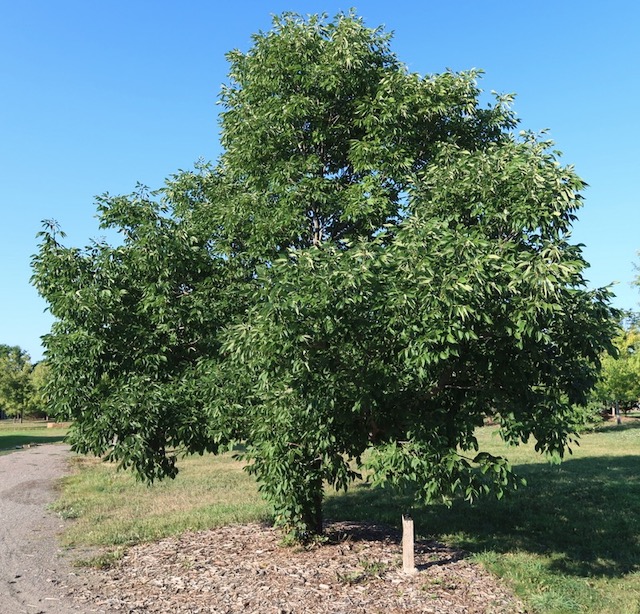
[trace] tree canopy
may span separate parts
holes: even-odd
[[[321,530],[324,485],[346,488],[366,464],[372,481],[407,488],[424,501],[461,494],[469,500],[494,488],[498,493],[515,482],[507,461],[480,450],[473,431],[489,417],[498,423],[503,437],[514,444],[534,437],[539,451],[562,456],[576,426],[575,405],[585,403],[616,325],[607,289],[588,290],[582,274],[587,264],[569,236],[585,184],[541,136],[517,132],[509,95],[484,104],[476,71],[421,76],[409,72],[390,49],[390,35],[367,27],[355,14],[303,18],[289,13],[274,19],[273,30],[255,35],[249,52],[231,51],[229,82],[222,92],[222,154],[218,163],[175,174],[155,194],[141,188],[130,196],[103,196],[97,201],[101,225],[121,231],[122,243],[96,242],[84,249],[65,247],[55,223],[45,226],[32,279],[57,319],[44,343],[55,384],[49,393],[55,411],[74,420],[72,439],[75,450],[108,456],[149,479],[176,475],[175,458],[181,452],[218,452],[242,441],[248,465],[274,509],[276,520],[300,537]]]

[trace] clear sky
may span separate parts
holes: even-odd
[[[585,256],[592,266],[585,274],[593,287],[617,281],[615,305],[636,310],[640,293],[632,284],[640,241],[640,200],[635,182],[640,169],[640,4],[636,0],[584,1],[442,0],[278,1],[152,0],[0,0],[0,343],[22,346],[36,360],[41,358],[40,336],[48,331],[52,320],[30,282],[30,257],[36,250],[41,219],[55,218],[67,233],[67,245],[82,246],[100,235],[95,218],[94,195],[128,193],[140,182],[152,188],[161,187],[164,178],[180,169],[189,169],[197,159],[216,160],[220,153],[216,101],[228,69],[224,54],[234,48],[248,50],[253,32],[270,29],[271,15],[291,10],[300,14],[347,11],[353,6],[369,26],[383,25],[395,34],[392,47],[409,69],[422,74],[476,68],[486,71],[480,85],[486,92],[517,93],[515,108],[524,129],[547,130],[568,163],[590,184],[572,238],[585,244]]]

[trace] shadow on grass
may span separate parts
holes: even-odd
[[[26,434],[16,435],[4,435],[0,434],[0,451],[7,451],[15,449],[22,446],[33,444],[44,444],[64,441],[66,435],[58,433],[59,434],[45,435],[30,435]]]
[[[594,432],[605,434],[615,434],[620,432],[629,430],[640,429],[640,417],[632,416],[625,418],[624,422],[619,425],[612,421],[602,425],[597,426],[594,430]]]
[[[418,536],[438,539],[473,552],[493,551],[502,553],[522,551],[547,555],[551,558],[551,568],[568,575],[618,577],[640,570],[640,456],[619,456],[568,460],[559,466],[539,465],[523,465],[514,467],[516,472],[527,480],[528,485],[498,501],[488,498],[471,505],[458,500],[449,508],[443,505],[414,506],[412,511]],[[326,517],[338,520],[360,520],[386,523],[397,527],[408,501],[394,496],[392,492],[360,485],[345,494],[327,498]]]

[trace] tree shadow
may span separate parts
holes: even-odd
[[[47,436],[31,435],[4,435],[0,434],[0,451],[7,451],[29,445],[53,443],[64,441],[66,435],[60,434]]]
[[[599,434],[615,434],[620,432],[629,430],[640,429],[640,417],[635,416],[624,417],[624,422],[619,425],[612,421],[602,425],[597,426],[593,431]]]
[[[443,505],[414,506],[412,511],[418,536],[440,540],[472,552],[528,552],[550,556],[550,568],[569,575],[620,577],[640,569],[640,456],[618,456],[566,460],[559,466],[529,464],[514,467],[516,473],[527,479],[527,485],[499,500],[487,498],[472,505],[456,500],[450,508]],[[403,510],[407,509],[408,500],[395,496],[392,492],[362,484],[343,495],[327,498],[326,516],[336,519],[365,520],[386,523],[397,527]]]
[[[375,523],[364,521],[339,521],[332,518],[326,525],[324,538],[328,544],[340,544],[349,543],[354,544],[371,542],[400,544],[402,540],[402,531],[397,528],[385,523]],[[416,569],[423,571],[430,568],[448,565],[464,558],[465,553],[458,548],[447,546],[432,539],[421,539],[419,535],[414,544],[414,553],[416,557]]]

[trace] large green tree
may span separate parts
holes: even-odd
[[[534,436],[539,451],[562,455],[576,425],[574,406],[585,401],[614,327],[607,290],[588,291],[581,273],[587,265],[569,235],[584,185],[571,168],[562,166],[548,143],[531,134],[518,134],[508,95],[483,105],[475,72],[421,76],[409,73],[390,50],[388,34],[368,28],[353,14],[303,19],[291,13],[275,19],[272,31],[255,35],[250,51],[229,53],[230,79],[222,94],[222,156],[219,165],[176,174],[159,193],[100,199],[101,223],[124,233],[120,246],[97,243],[83,250],[64,247],[53,224],[46,228],[34,264],[34,281],[57,319],[45,343],[54,380],[52,407],[75,420],[73,443],[77,450],[109,455],[149,479],[174,474],[177,452],[216,451],[241,438],[249,465],[274,508],[277,521],[301,537],[321,530],[324,486],[347,487],[365,461],[375,482],[408,488],[424,501],[461,494],[470,499],[494,487],[499,493],[514,480],[506,461],[479,450],[473,431],[489,416],[500,424],[503,437],[514,444]]]

